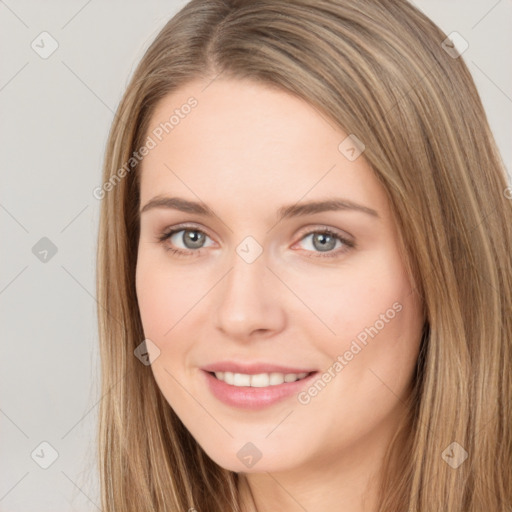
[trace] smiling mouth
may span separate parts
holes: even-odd
[[[284,384],[291,383],[304,379],[317,372],[313,371],[314,372],[290,373],[284,373],[276,372],[253,374],[247,374],[231,372],[207,372],[217,379],[224,382],[229,385],[237,387],[250,387],[259,388],[277,386]]]

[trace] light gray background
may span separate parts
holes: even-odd
[[[0,205],[2,257],[0,278],[1,344],[0,377],[0,512],[99,511],[95,442],[98,405],[100,400],[95,291],[96,238],[100,204],[91,193],[101,182],[101,168],[106,140],[113,114],[137,62],[165,22],[186,2],[97,0],[48,2],[0,0],[0,139],[2,143]],[[512,0],[435,0],[415,0],[415,4],[448,34],[457,30],[470,44],[463,56],[476,82],[507,169],[511,170],[512,87],[511,44]],[[44,60],[30,45],[45,30],[59,43],[56,51]],[[45,236],[57,246],[57,253],[44,263],[33,254],[32,247]],[[46,440],[59,454],[49,469],[42,469],[36,462],[50,461],[51,450],[39,444]]]

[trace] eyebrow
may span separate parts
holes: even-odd
[[[316,214],[329,211],[351,210],[361,212],[372,216],[378,218],[380,217],[376,210],[353,202],[346,199],[337,198],[331,199],[298,203],[281,207],[276,211],[280,221],[287,218]],[[176,197],[169,197],[157,196],[152,199],[140,210],[140,214],[156,208],[173,209],[187,213],[191,213],[209,217],[216,216],[212,209],[203,203],[188,200]]]

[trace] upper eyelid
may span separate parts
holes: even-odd
[[[202,228],[198,227],[194,225],[176,225],[178,226],[168,228],[163,230],[161,234],[169,236],[176,234],[178,232],[186,230],[193,231],[198,231],[205,234],[207,236],[212,239],[214,238],[208,233],[208,231]]]

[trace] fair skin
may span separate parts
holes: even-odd
[[[398,234],[385,193],[363,155],[351,162],[337,147],[348,136],[310,105],[290,94],[253,82],[219,78],[205,89],[206,82],[194,81],[164,98],[157,106],[150,123],[150,130],[166,120],[193,95],[199,102],[143,159],[140,188],[141,209],[156,196],[171,196],[204,203],[215,213],[213,217],[161,207],[149,208],[141,214],[136,281],[137,294],[145,336],[161,351],[151,365],[155,380],[171,407],[211,459],[221,466],[240,474],[244,511],[318,512],[322,511],[369,512],[376,510],[379,473],[386,449],[400,419],[418,355],[423,322],[420,299],[407,276],[398,248]],[[267,362],[319,370],[319,377],[331,367],[329,383],[314,396],[314,390],[299,402],[297,394],[258,410],[247,410],[221,402],[206,386],[202,366],[222,360]],[[318,212],[279,219],[278,210],[283,206],[328,199],[344,199],[373,210],[377,215],[349,209]],[[354,357],[347,356],[342,371],[333,371],[333,363],[346,353],[360,334],[373,326],[376,332]],[[250,264],[236,252],[238,245],[250,235],[263,252]],[[250,468],[236,454],[248,441],[257,447],[262,457]],[[157,243],[157,237],[178,226],[172,238]],[[325,228],[335,232],[325,250]],[[197,230],[205,234],[204,243],[197,245]],[[175,255],[165,247],[183,250],[185,255]],[[336,235],[354,243],[354,248],[342,242]],[[249,490],[257,506],[250,505]]]

